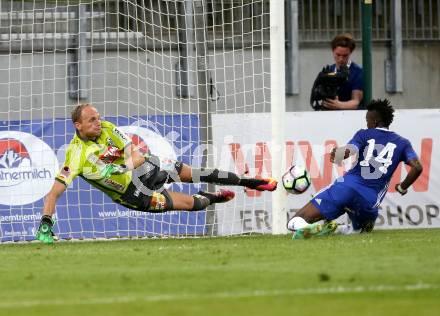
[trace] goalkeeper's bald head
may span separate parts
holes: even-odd
[[[92,107],[93,106],[89,103],[78,104],[72,111],[71,114],[72,123],[81,122],[82,114],[83,110],[88,107]]]

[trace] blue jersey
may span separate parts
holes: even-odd
[[[338,92],[338,99],[341,101],[348,101],[352,99],[352,90],[363,90],[363,71],[361,67],[352,61],[349,66],[349,75],[348,79],[340,88]],[[331,67],[337,67],[334,63]]]
[[[359,193],[367,200],[371,202],[377,207],[383,199],[386,193],[391,178],[399,163],[402,162],[407,163],[411,160],[418,158],[409,141],[397,134],[384,128],[372,128],[368,129],[360,129],[348,143],[357,147],[359,153],[356,165],[343,176],[344,184],[350,186]]]

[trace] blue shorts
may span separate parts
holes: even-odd
[[[336,219],[345,213],[347,213],[352,223],[354,229],[356,230],[373,225],[378,215],[378,208],[373,206],[377,201],[371,202],[367,200],[355,190],[341,182],[336,182],[326,189],[318,193],[311,201],[311,202],[320,212],[323,217],[328,220]]]

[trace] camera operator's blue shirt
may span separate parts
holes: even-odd
[[[340,101],[348,101],[352,99],[352,90],[359,90],[363,91],[363,71],[361,67],[352,61],[349,66],[349,76],[348,81],[341,86],[338,93],[338,97]],[[337,66],[333,64],[332,66],[334,70]]]

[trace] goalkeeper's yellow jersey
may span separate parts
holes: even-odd
[[[61,169],[55,179],[68,186],[69,186],[75,177],[80,176],[93,186],[102,191],[114,200],[118,200],[121,195],[125,192],[132,179],[132,172],[129,171],[123,174],[115,175],[105,178],[101,176],[101,172],[109,162],[120,165],[124,163],[124,149],[131,150],[126,147],[131,145],[131,139],[113,124],[107,121],[101,121],[101,127],[102,127],[100,136],[94,141],[83,141],[76,133],[68,146],[66,152],[65,161]]]

